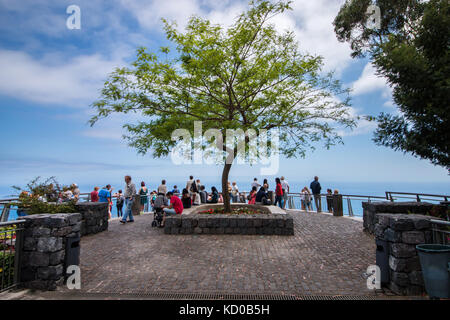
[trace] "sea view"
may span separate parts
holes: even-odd
[[[335,182],[321,181],[322,193],[326,193],[326,189],[338,190],[340,194],[347,195],[376,196],[385,197],[385,191],[400,192],[420,193],[442,195],[450,195],[450,183],[429,183],[407,182]],[[309,188],[310,181],[292,181],[286,178],[290,185],[290,193],[299,193],[305,185]],[[231,180],[236,182],[241,192],[249,192],[251,189],[252,178]],[[363,212],[361,203],[366,200],[351,199],[351,204],[354,216],[362,217]],[[0,199],[8,198],[16,194],[14,189],[8,186],[0,187]],[[180,179],[175,181],[167,180],[168,191],[172,189],[175,184],[181,192],[187,182]],[[216,186],[220,192],[221,184],[219,180],[213,181],[201,180],[209,193],[212,186]],[[94,186],[104,187],[104,185],[94,184],[80,184],[79,187],[82,193],[87,193],[92,191]],[[157,189],[161,181],[148,180],[144,180],[150,192]],[[124,183],[118,182],[110,183],[113,189],[113,193],[124,188]],[[348,215],[348,203],[345,198],[343,202],[344,210],[344,215]],[[9,220],[13,220],[17,218],[15,210],[11,209]],[[296,196],[294,199],[295,208],[300,208],[300,199]],[[270,190],[273,190],[274,178],[269,178],[269,184]],[[117,217],[117,210],[114,204],[112,212],[112,218]],[[138,179],[135,183],[138,190],[141,180]],[[327,207],[322,204],[324,212]],[[401,199],[400,201],[407,201],[407,199]],[[258,180],[261,184],[262,179]]]
[[[115,300],[155,300],[155,307],[169,319],[256,319],[287,319],[305,308],[310,301],[314,316],[332,308],[316,306],[320,299],[336,310],[340,301],[399,300],[450,300],[450,108],[449,101],[450,65],[450,0],[164,0],[76,1],[0,0],[0,117],[2,121],[0,147],[0,300]],[[46,302],[41,313],[33,303],[33,314],[53,315],[51,307]],[[4,304],[2,315],[7,311],[23,316],[22,309]],[[369,310],[392,315],[383,304]],[[404,319],[412,308],[397,308]],[[86,316],[86,308],[78,308],[81,318]],[[162,299],[178,302],[161,306]],[[260,187],[252,191],[256,179]]]

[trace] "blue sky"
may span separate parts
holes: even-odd
[[[17,184],[22,185],[35,176],[57,176],[62,183],[77,182],[81,185],[100,184],[106,181],[122,181],[122,176],[128,174],[157,182],[164,177],[180,180],[191,173],[206,180],[219,180],[221,167],[201,165],[174,166],[169,159],[153,159],[151,155],[140,156],[120,138],[124,132],[121,127],[124,123],[136,121],[138,116],[114,116],[91,128],[86,124],[92,113],[90,105],[98,96],[103,82],[114,67],[127,65],[134,57],[136,48],[143,45],[155,53],[159,47],[169,45],[162,31],[160,18],[164,17],[177,21],[181,29],[191,14],[199,14],[221,24],[229,24],[237,14],[246,8],[247,1],[179,0],[154,1],[146,0],[74,1],[0,0],[0,105],[2,138],[0,144],[1,187]],[[308,153],[305,159],[280,159],[280,175],[288,176],[292,180],[298,181],[318,175],[332,181],[421,182],[426,183],[441,182],[450,187],[450,180],[445,169],[433,166],[429,162],[385,148],[376,146],[371,140],[375,125],[362,120],[353,132],[343,132],[345,145],[326,150],[319,147],[316,151]],[[397,112],[391,100],[391,92],[383,79],[376,77],[368,61],[351,59],[348,44],[338,43],[331,24],[343,0],[296,0],[293,4],[294,10],[273,20],[278,29],[294,29],[302,50],[321,55],[325,58],[325,71],[334,70],[345,85],[353,88],[352,101],[353,113],[360,115],[375,115],[381,112]],[[66,26],[66,8],[73,3],[81,8],[81,30],[69,30]],[[259,166],[234,165],[231,172],[231,179],[259,176]]]

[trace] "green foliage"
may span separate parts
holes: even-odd
[[[15,254],[14,252],[4,251],[0,251],[0,285],[1,283],[0,289],[3,289],[8,287],[12,285],[13,284],[14,276],[14,260]]]
[[[140,112],[146,121],[126,125],[129,144],[143,154],[151,150],[156,157],[167,155],[177,142],[171,140],[171,134],[176,128],[189,129],[193,137],[193,121],[202,121],[203,131],[213,128],[220,129],[225,138],[225,129],[260,130],[280,129],[280,152],[289,157],[304,156],[307,149],[314,149],[314,142],[323,141],[326,148],[341,142],[341,138],[333,128],[333,124],[352,128],[356,123],[350,115],[348,90],[342,88],[339,82],[330,74],[322,76],[322,57],[301,53],[292,31],[278,34],[270,21],[273,17],[290,9],[290,1],[273,2],[260,0],[251,2],[248,11],[242,13],[228,29],[196,16],[191,17],[184,32],[177,31],[176,25],[163,20],[166,36],[174,45],[170,48],[162,48],[163,59],[143,48],[138,49],[137,58],[129,68],[117,68],[105,83],[100,99],[93,104],[97,113],[90,121],[91,125],[113,113]],[[229,153],[234,150],[224,149]]]
[[[56,177],[51,177],[40,183],[40,176],[33,179],[23,188],[14,185],[13,188],[20,192],[18,203],[12,203],[12,205],[16,205],[19,209],[24,211],[28,214],[55,213],[72,213],[76,212],[75,205],[75,201],[66,202],[61,204],[56,203],[58,200],[59,193],[70,189],[70,187],[61,185],[57,182]],[[44,203],[43,199],[48,200]]]
[[[365,27],[367,16],[365,12],[371,0],[353,0],[345,3],[335,20],[335,30],[339,40],[350,42],[354,56],[362,56],[368,53],[379,75],[384,76],[392,87],[394,100],[400,112],[396,115],[382,113],[377,117],[378,125],[374,138],[374,143],[412,154],[430,161],[434,164],[443,166],[450,170],[449,142],[450,138],[449,104],[450,86],[450,3],[445,0],[420,1],[416,0],[384,0],[374,1],[381,9],[381,30],[370,30]]]
[[[46,213],[50,214],[63,213],[73,213],[77,212],[75,206],[75,201],[71,201],[62,203],[54,203],[44,202],[33,196],[21,195],[19,198],[19,202],[14,204],[24,211],[29,215],[34,214],[39,214]]]
[[[27,183],[26,187],[22,188],[18,186],[13,186],[11,187],[20,193],[27,193],[37,198],[42,197],[46,199],[51,202],[56,202],[58,199],[58,194],[71,188],[67,186],[60,185],[54,176],[48,178],[41,182],[41,177],[38,176]]]

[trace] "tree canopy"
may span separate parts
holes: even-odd
[[[398,114],[381,113],[377,118],[379,128],[375,131],[374,140],[377,144],[410,153],[414,155],[450,169],[449,143],[450,139],[449,105],[450,87],[450,6],[447,0],[420,1],[416,0],[354,0],[345,2],[334,22],[336,34],[339,40],[349,42],[353,51],[352,56],[357,57],[368,55],[379,76],[385,77],[393,89],[393,98],[399,110]],[[370,15],[367,11],[368,6],[373,3],[381,9],[381,25],[379,29],[367,27],[367,20]]]
[[[192,16],[183,32],[178,30],[176,24],[163,20],[166,37],[174,46],[161,48],[158,54],[149,52],[144,48],[138,48],[137,58],[130,67],[117,68],[105,83],[100,99],[93,104],[97,114],[90,120],[91,125],[113,113],[141,112],[143,119],[136,124],[127,124],[129,144],[141,153],[146,153],[151,150],[156,157],[166,156],[177,143],[171,139],[171,134],[175,129],[184,128],[193,133],[193,121],[201,121],[204,131],[212,128],[219,129],[225,137],[225,129],[279,130],[280,152],[288,157],[303,156],[308,149],[313,148],[315,142],[322,141],[327,148],[343,140],[334,127],[352,127],[356,124],[350,113],[348,91],[330,74],[323,75],[321,70],[323,63],[322,58],[301,52],[294,33],[290,31],[279,33],[270,21],[273,17],[290,9],[290,1],[273,2],[260,0],[251,2],[248,10],[237,17],[232,25],[226,28],[197,16]],[[225,164],[222,179],[222,190],[226,191],[226,185],[231,164]],[[229,155],[235,156],[236,149],[227,145],[223,150]],[[225,203],[229,201],[227,192],[223,192]]]

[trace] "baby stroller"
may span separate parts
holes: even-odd
[[[154,218],[152,222],[152,227],[160,227],[163,219],[163,215],[162,208],[154,208]]]

